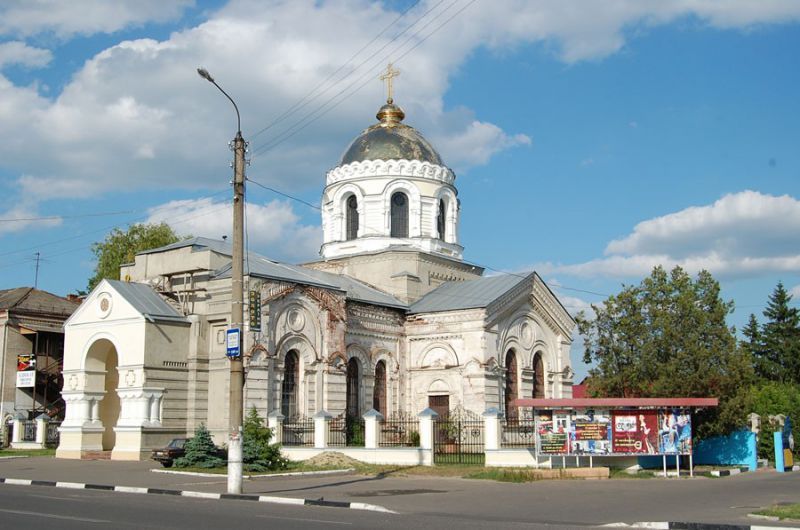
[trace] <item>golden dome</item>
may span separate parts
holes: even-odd
[[[430,143],[414,128],[401,123],[405,116],[403,110],[390,99],[381,107],[376,115],[379,122],[363,131],[350,145],[342,157],[340,165],[345,165],[356,161],[375,160],[395,160],[400,159],[421,161],[442,166],[444,165],[440,156]]]

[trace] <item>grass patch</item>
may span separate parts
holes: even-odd
[[[17,456],[54,456],[56,450],[53,448],[48,448],[44,449],[8,449],[0,450],[0,457]]]
[[[467,478],[474,479],[493,480],[501,482],[519,483],[539,481],[543,478],[542,473],[531,470],[521,469],[483,468],[483,470],[470,473],[464,476]]]
[[[646,471],[642,470],[632,473],[628,472],[624,469],[620,468],[610,468],[609,478],[614,479],[651,479],[656,477],[653,472],[653,470]]]
[[[753,513],[761,515],[777,517],[782,520],[785,519],[789,519],[800,520],[800,503],[794,503],[796,504],[775,505],[767,509],[761,510]]]

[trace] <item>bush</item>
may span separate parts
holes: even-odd
[[[769,415],[783,414],[792,418],[793,429],[800,419],[800,385],[789,383],[767,382],[753,388],[748,400],[748,410],[761,415],[761,431],[758,438],[758,457],[774,460],[774,444],[772,428],[769,424]],[[794,453],[796,457],[800,457],[800,448],[796,442]]]
[[[263,424],[263,420],[258,414],[254,406],[249,412],[245,420],[243,428],[243,466],[246,471],[257,472],[285,469],[289,462],[281,454],[279,445],[270,443],[272,436],[272,431]]]
[[[185,445],[185,455],[175,460],[174,465],[180,468],[190,467],[207,468],[225,467],[225,461],[217,455],[219,451],[214,444],[209,432],[202,423],[196,430],[193,438],[187,441]]]

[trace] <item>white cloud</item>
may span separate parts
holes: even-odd
[[[657,264],[669,268],[678,265],[691,272],[705,269],[720,277],[750,277],[779,272],[795,272],[800,269],[800,201],[788,195],[772,196],[750,190],[726,195],[709,205],[688,208],[681,211],[639,223],[629,235],[610,242],[605,249],[605,257],[578,264],[539,264],[536,269],[546,273],[558,273],[584,277],[606,277],[625,278],[646,276]]]
[[[464,109],[444,110],[443,99],[451,78],[479,47],[503,50],[531,42],[551,46],[564,62],[603,58],[624,46],[628,29],[667,23],[682,17],[695,17],[700,23],[727,29],[794,20],[800,15],[800,2],[770,0],[755,8],[743,0],[726,3],[726,10],[709,1],[672,0],[666,1],[610,0],[606,2],[515,0],[473,3],[443,27],[438,26],[467,4],[424,1],[353,61],[357,65],[383,46],[387,46],[352,77],[336,83],[292,117],[256,137],[257,132],[325,80],[375,32],[398,18],[385,4],[361,0],[322,2],[314,0],[275,0],[267,5],[259,0],[232,0],[199,25],[172,33],[166,40],[141,39],[122,42],[97,54],[80,67],[53,99],[43,97],[32,87],[18,87],[0,75],[0,170],[7,174],[25,174],[23,186],[44,191],[38,198],[78,196],[158,187],[213,188],[230,178],[228,142],[235,131],[234,111],[218,90],[198,77],[194,67],[205,66],[238,103],[254,160],[250,170],[260,181],[289,190],[319,188],[326,170],[334,164],[350,139],[371,123],[384,95],[376,74],[390,58],[397,59],[402,74],[397,83],[396,100],[406,109],[407,121],[435,141],[448,163],[461,169],[484,163],[501,150],[532,143],[526,134],[507,132]],[[28,2],[19,0],[0,7],[0,32],[24,35],[52,32],[58,35],[114,31],[127,26],[178,17],[189,2],[142,1]],[[431,15],[395,42],[390,42],[398,30],[433,7]],[[29,157],[29,145],[37,145],[37,157]],[[326,104],[321,104],[344,88],[343,95]],[[363,85],[358,97],[342,98]],[[27,62],[45,61],[42,55]],[[58,193],[50,186],[58,180]]]
[[[794,298],[792,299],[796,301],[800,300],[800,284],[793,287],[789,290],[789,294]]]
[[[0,213],[0,234],[19,232],[24,230],[49,228],[62,225],[63,220],[57,217],[50,219],[32,220],[33,218],[44,217],[48,217],[39,213],[35,206],[26,201],[24,201],[7,210]],[[22,219],[17,221],[14,219]]]
[[[298,261],[310,260],[316,258],[322,241],[322,232],[320,227],[300,224],[299,219],[289,203],[276,200],[263,205],[248,203],[246,213],[248,241],[250,249],[271,258]],[[231,234],[231,205],[229,201],[214,202],[210,197],[193,200],[176,200],[150,209],[147,223],[167,222],[178,234],[220,239]]]
[[[29,46],[23,42],[19,41],[0,42],[0,70],[8,65],[16,64],[31,68],[47,66],[52,59],[52,54],[50,50]]]
[[[62,38],[78,34],[111,33],[129,26],[150,22],[165,22],[176,18],[189,6],[194,4],[193,0],[58,0],[5,0],[0,7],[0,34],[28,36],[50,31]]]

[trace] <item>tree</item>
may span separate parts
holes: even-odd
[[[163,222],[159,224],[145,224],[141,223],[130,225],[126,232],[116,227],[107,235],[104,241],[94,243],[91,248],[97,260],[94,275],[89,279],[87,291],[91,291],[102,279],[120,279],[120,266],[133,261],[136,254],[143,251],[171,244],[180,240],[170,226]]]
[[[800,419],[800,385],[789,383],[769,382],[762,382],[758,387],[754,387],[748,395],[747,404],[748,410],[761,415],[761,432],[758,438],[758,452],[760,458],[774,459],[774,441],[771,428],[768,419],[770,415],[782,414],[792,418],[795,423]],[[795,453],[800,457],[800,444],[795,443]]]
[[[773,291],[769,298],[767,306],[763,313],[767,320],[762,327],[760,334],[760,348],[755,357],[755,363],[757,374],[767,380],[771,381],[800,383],[800,312],[797,308],[789,307],[792,297],[785,289],[780,281]]]
[[[254,406],[248,413],[243,426],[243,462],[247,471],[259,472],[287,468],[288,461],[281,455],[280,448],[277,444],[271,444],[272,431],[263,424],[263,420],[258,414]]]
[[[668,273],[658,266],[638,286],[625,286],[619,294],[610,296],[601,306],[592,305],[596,318],[590,320],[582,314],[577,318],[579,330],[584,337],[584,362],[597,364],[592,370],[589,390],[593,395],[609,397],[717,397],[721,400],[719,409],[705,409],[697,414],[699,437],[728,432],[745,423],[745,389],[753,382],[751,362],[746,352],[738,348],[733,330],[727,326],[725,318],[733,310],[733,303],[721,300],[719,283],[706,271],[701,271],[694,280],[679,266]]]
[[[204,424],[200,424],[195,431],[194,437],[188,440],[185,445],[185,455],[175,460],[174,465],[179,468],[188,467],[209,468],[224,467],[225,461],[218,456],[219,452],[212,439],[209,432]]]

